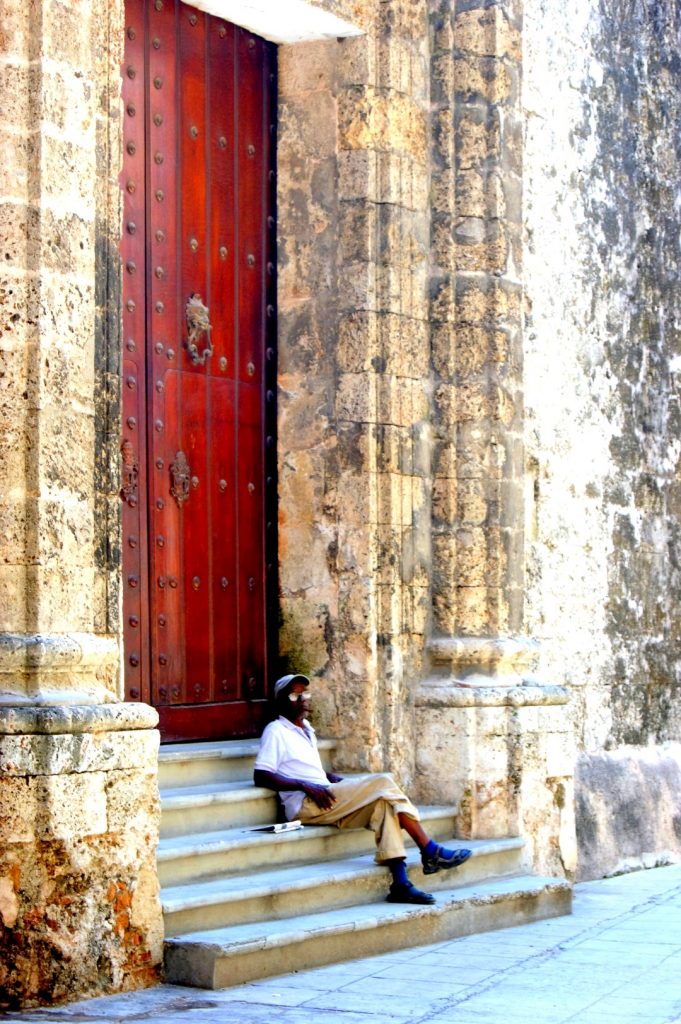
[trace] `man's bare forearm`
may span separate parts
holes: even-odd
[[[261,769],[254,769],[254,785],[270,789],[276,792],[285,791],[304,790],[306,784],[300,780],[294,780],[280,774]]]
[[[294,780],[280,774],[261,769],[254,769],[254,784],[278,792],[284,792],[301,790],[318,806],[323,810],[328,810],[335,802],[335,797],[328,787],[299,780]]]

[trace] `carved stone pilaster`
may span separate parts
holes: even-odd
[[[515,634],[522,629],[523,553],[522,246],[522,124],[520,104],[521,22],[517,2],[467,4],[464,11],[449,0],[435,0],[431,5],[433,40],[430,87],[435,101],[431,143],[433,168],[431,326],[434,437],[432,525],[433,533],[433,633],[445,636]]]
[[[429,671],[415,698],[417,787],[420,799],[459,804],[458,833],[473,838],[525,836],[529,860],[542,871],[571,874],[575,865],[573,790],[574,751],[565,690],[539,684],[530,676],[537,645],[523,636],[524,534],[522,194],[523,128],[520,88],[522,69],[522,3],[518,0],[456,4],[449,0],[431,0],[432,192],[431,358],[433,370],[433,451],[432,528],[433,547],[432,636],[428,643]]]

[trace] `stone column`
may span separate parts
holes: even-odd
[[[534,646],[523,634],[524,536],[523,367],[522,232],[521,1],[432,0],[432,233],[431,334],[434,438],[432,522],[433,544],[433,636],[429,643],[430,671],[417,696],[417,724],[422,736],[416,754],[421,794],[430,799],[461,800],[460,828],[465,835],[527,834],[537,840],[531,811],[535,792],[547,792],[547,758],[531,753],[542,727],[563,737],[565,695],[528,682]],[[564,857],[542,859],[541,843],[535,843],[536,862],[570,870],[573,863],[563,835]],[[565,771],[568,758],[561,757],[560,799],[571,808],[571,791]]]
[[[51,0],[30,4],[9,0],[3,6],[0,40],[0,127],[4,152],[0,209],[3,257],[0,345],[2,401],[0,405],[0,823],[0,1006],[25,1006],[149,982],[156,975],[161,954],[161,924],[154,860],[158,825],[156,712],[119,703],[116,460],[108,460],[118,424],[110,418],[117,401],[120,73],[123,32],[122,3],[64,4]]]
[[[118,698],[118,639],[107,627],[106,524],[94,514],[102,491],[95,442],[106,407],[102,401],[101,324],[98,314],[98,282],[116,267],[97,248],[113,242],[119,221],[108,216],[109,175],[99,154],[111,151],[97,121],[109,117],[108,53],[105,47],[98,53],[108,77],[96,63],[98,46],[97,8],[72,13],[47,0],[28,9],[18,1],[4,5],[6,28],[2,35],[3,129],[7,150],[2,206],[4,318],[2,342],[4,400],[1,411],[2,563],[0,567],[0,704],[99,703]]]

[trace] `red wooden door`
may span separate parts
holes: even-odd
[[[275,47],[246,31],[174,0],[126,0],[126,45],[123,69],[124,153],[122,452],[124,635],[127,698],[151,701],[159,710],[164,740],[250,735],[261,729],[268,664],[268,606],[276,573],[275,517],[265,514],[276,501],[274,427],[274,177]]]

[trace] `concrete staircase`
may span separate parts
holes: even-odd
[[[390,874],[374,864],[372,832],[312,826],[280,835],[252,832],[248,828],[277,820],[274,794],[251,784],[257,740],[169,745],[162,748],[158,764],[163,813],[158,858],[166,937],[165,958],[167,982],[206,988],[221,988],[280,973],[504,927],[571,912],[571,886],[563,880],[536,877],[528,873],[522,838],[462,841],[474,851],[473,857],[461,868],[423,878],[417,849],[408,854],[410,876],[416,885],[437,893],[435,906],[401,906],[384,902]],[[420,807],[425,830],[444,842],[455,834],[456,810],[450,807]],[[334,750],[332,741],[320,741],[322,756],[328,767]]]

